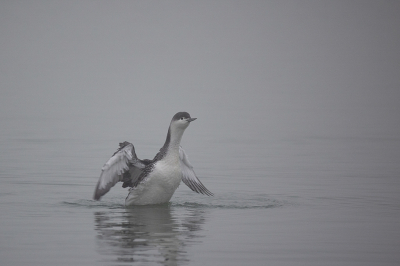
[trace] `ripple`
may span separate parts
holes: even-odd
[[[240,195],[236,194],[229,194],[225,195],[221,195],[202,199],[200,202],[187,201],[187,197],[176,197],[171,203],[172,206],[177,207],[206,208],[227,209],[263,209],[280,207],[286,204],[285,202],[272,198],[265,194],[248,195],[244,194]]]
[[[266,194],[257,194],[253,195],[249,194],[227,194],[217,195],[213,197],[193,197],[193,192],[188,192],[191,194],[181,194],[174,196],[168,205],[172,207],[197,208],[220,209],[264,209],[281,207],[289,203],[287,202],[273,198]],[[124,200],[118,197],[110,198],[99,201],[84,199],[73,201],[64,201],[61,203],[72,207],[91,208],[123,209],[126,208],[124,204]]]
[[[106,200],[102,201],[98,201],[85,199],[79,199],[81,200],[71,201],[63,201],[62,203],[63,205],[67,205],[73,207],[93,208],[103,208],[105,207],[111,209],[120,209],[125,208],[124,204],[121,204],[121,199],[108,201]]]

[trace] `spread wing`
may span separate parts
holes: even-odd
[[[137,178],[141,171],[145,166],[145,162],[137,158],[133,144],[127,142],[120,143],[120,147],[113,155],[104,165],[99,179],[95,189],[93,199],[98,200],[110,190],[117,182],[122,181],[126,182],[132,178]]]
[[[213,196],[213,193],[208,190],[201,182],[197,177],[190,162],[189,163],[188,157],[182,147],[180,147],[179,150],[180,162],[182,174],[182,181],[192,190],[198,193],[204,194],[209,196]]]

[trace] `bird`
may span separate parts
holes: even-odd
[[[180,144],[184,131],[196,118],[191,118],[190,114],[186,112],[178,112],[173,117],[169,126],[166,139],[164,144],[152,160],[148,159],[139,159],[136,154],[134,146],[132,143],[126,141],[119,143],[119,148],[104,165],[101,170],[101,173],[94,192],[93,199],[98,201],[103,196],[118,182],[123,182],[122,187],[124,188],[129,187],[129,193],[125,200],[125,206],[160,204],[169,202],[182,180],[194,192],[210,196],[214,194],[208,190],[197,177],[185,151]]]

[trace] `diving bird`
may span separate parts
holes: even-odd
[[[118,182],[123,182],[122,187],[130,187],[128,195],[125,200],[125,206],[138,205],[159,204],[169,202],[182,180],[192,191],[210,196],[214,196],[201,182],[196,175],[186,153],[180,145],[181,140],[184,132],[191,122],[197,119],[192,117],[186,112],[178,112],[172,117],[165,142],[163,146],[152,160],[146,159],[138,159],[133,144],[125,141],[119,144],[119,148],[104,165],[99,179],[94,192],[94,199],[99,200],[104,195]]]

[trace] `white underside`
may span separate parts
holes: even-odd
[[[178,159],[179,158],[167,158],[157,162],[154,166],[153,171],[147,176],[145,180],[136,187],[129,190],[129,193],[125,201],[125,206],[138,205],[161,204],[169,201],[178,187],[182,179],[182,174]]]

